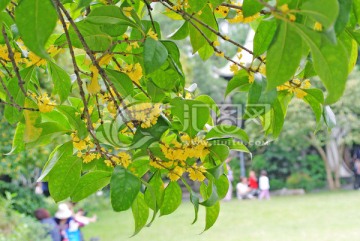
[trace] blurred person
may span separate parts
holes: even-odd
[[[57,212],[55,214],[55,219],[59,226],[60,230],[61,237],[61,241],[82,241],[82,236],[79,229],[80,224],[75,220],[73,216],[73,212],[70,208],[66,203],[63,203],[59,204]]]
[[[240,182],[236,185],[237,198],[240,200],[245,199],[251,199],[254,197],[251,194],[251,190],[248,185],[248,181],[246,177],[242,177]]]
[[[95,222],[97,221],[97,217],[98,216],[94,215],[91,217],[87,217],[85,211],[82,209],[80,209],[75,213],[74,218],[77,222],[78,222],[80,227],[82,227],[89,224],[90,223]]]
[[[251,194],[254,196],[258,196],[258,182],[257,177],[255,171],[251,170],[249,173],[249,178],[248,182],[249,184],[248,183],[250,190],[251,188]]]
[[[267,172],[264,170],[262,170],[261,173],[261,175],[259,179],[259,190],[260,188],[259,198],[260,200],[265,199],[269,200],[270,199],[270,195],[269,188],[270,190],[269,178],[267,176]]]
[[[360,159],[358,158],[356,158],[353,164],[354,180],[354,190],[359,189],[360,185]]]
[[[55,219],[51,217],[49,212],[45,209],[43,208],[39,208],[41,209],[37,209],[34,213],[34,215],[38,221],[39,220],[45,226],[48,231],[48,235],[50,236],[53,241],[61,241],[60,229],[58,225],[55,221]]]

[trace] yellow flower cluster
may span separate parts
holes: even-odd
[[[55,102],[51,101],[47,93],[45,93],[39,96],[33,95],[37,101],[37,104],[40,112],[45,113],[49,112],[53,110],[56,104]]]
[[[128,167],[131,162],[131,157],[128,153],[124,152],[118,152],[116,156],[112,156],[111,158],[111,162],[110,160],[106,160],[104,161],[107,166],[112,167],[113,167],[115,163],[115,165],[120,165],[126,168]]]
[[[161,105],[157,103],[158,104],[146,103],[142,103],[140,104],[134,105],[129,107],[128,110],[129,117],[132,121],[136,121],[141,123],[141,127],[144,128],[148,128],[156,124],[159,116],[160,116],[161,112]]]
[[[233,18],[228,20],[229,23],[249,23],[254,21],[260,17],[260,13],[257,13],[253,15],[248,17],[244,17],[242,10],[238,9],[236,11],[236,16]]]
[[[215,8],[215,13],[222,15],[224,17],[226,17],[227,16],[229,12],[229,8],[225,6],[217,6],[219,7]]]
[[[134,64],[129,64],[124,66],[123,72],[127,74],[131,80],[135,82],[136,84],[140,85],[140,80],[143,76],[143,70],[139,62]]]
[[[294,22],[296,20],[296,16],[295,15],[290,13],[291,10],[289,9],[288,4],[283,4],[283,5],[279,7],[279,10],[287,16],[288,16],[289,20],[292,22]]]
[[[319,22],[315,22],[314,26],[314,30],[318,31],[322,31],[323,29],[323,27],[321,23]]]
[[[75,132],[71,134],[72,139],[74,148],[75,148],[79,151],[87,150],[89,148],[94,148],[95,146],[93,142],[91,140],[89,136],[85,137],[87,138],[81,139],[79,138],[76,132]],[[80,155],[79,153],[78,156]]]
[[[310,80],[308,79],[305,80],[301,82],[299,79],[294,79],[294,80],[287,82],[286,83],[282,85],[277,87],[278,92],[279,91],[286,90],[290,93],[295,93],[296,97],[301,99],[305,97],[308,94],[302,89],[309,89],[311,86]]]
[[[194,181],[204,181],[205,177],[204,173],[206,172],[205,167],[203,166],[197,166],[195,163],[194,165],[186,169],[189,174],[189,178]]]
[[[153,28],[150,28],[147,34],[147,36],[148,36],[155,40],[158,40],[158,35],[151,29]]]
[[[89,163],[95,159],[99,159],[101,158],[101,154],[99,153],[87,153],[83,154],[80,152],[79,151],[77,155],[82,158],[84,163]]]
[[[172,140],[169,144],[165,143],[160,145],[160,147],[166,158],[170,160],[174,160],[185,161],[189,158],[204,158],[208,153],[209,155],[209,144],[204,138],[196,137],[192,140],[189,135],[185,134],[184,133],[181,137],[181,142],[179,142],[175,139]]]
[[[26,65],[29,66],[35,65],[39,67],[44,66],[47,64],[47,60],[45,59],[43,59],[35,54],[36,53],[30,52],[28,54],[28,60],[26,60]],[[47,53],[52,57],[53,57],[63,51],[63,50],[59,48],[52,45],[52,47],[51,45],[47,51]],[[20,54],[19,52],[18,54]],[[16,57],[16,54],[15,55]]]

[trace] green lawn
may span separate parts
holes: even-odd
[[[133,230],[133,221],[131,212],[116,213],[109,210],[98,212],[98,222],[84,228],[84,233],[87,240],[91,237],[99,237],[101,241],[120,241],[124,240],[135,241],[177,241],[181,240],[192,241],[213,241],[274,240],[278,241],[283,240],[315,240],[319,241],[358,240],[360,236],[360,192],[352,191],[345,191],[333,193],[309,194],[304,196],[276,197],[269,201],[242,201],[234,200],[230,202],[222,202],[220,215],[215,225],[207,232],[200,234],[204,226],[204,209],[200,210],[198,223],[190,225],[193,218],[193,209],[191,203],[184,203],[173,215],[157,218],[150,228],[145,228],[136,236],[129,239]]]

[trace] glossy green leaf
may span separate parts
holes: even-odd
[[[229,190],[229,181],[226,175],[224,174],[219,177],[219,178],[215,180],[215,186],[216,186],[219,197],[220,200],[224,198]]]
[[[329,93],[325,101],[328,104],[336,102],[342,95],[344,91],[348,73],[349,63],[348,56],[345,47],[339,42],[336,46],[325,39],[319,44],[321,40],[321,35],[313,31],[309,30],[305,27],[301,25],[296,24],[295,26],[300,35],[309,46],[310,47],[313,58],[314,67],[319,76],[327,89]]]
[[[156,172],[151,178],[149,182],[148,183],[149,185],[146,190],[144,195],[145,201],[149,207],[153,210],[158,210],[162,205],[164,197],[164,184],[162,180],[160,172]]]
[[[146,73],[149,74],[153,72],[162,66],[165,62],[168,56],[168,52],[165,46],[159,41],[157,41],[151,38],[147,38],[145,41],[144,48],[144,65]]]
[[[301,51],[294,51],[294,49],[301,48],[302,44],[302,40],[293,27],[287,22],[281,21],[279,25],[278,30],[274,39],[268,51],[266,60],[266,64],[268,83],[267,89],[269,90],[284,83],[289,80],[293,77],[300,63],[302,55]]]
[[[259,12],[264,8],[264,6],[260,1],[254,0],[244,0],[242,6],[243,13],[244,17],[248,17],[253,15]]]
[[[205,201],[198,203],[206,207],[210,207],[214,205],[218,202],[219,198],[217,191],[216,185],[212,182],[214,181],[210,181],[206,189],[206,191],[207,197],[204,197]]]
[[[220,203],[218,202],[212,206],[206,207],[206,220],[205,218],[206,223],[204,231],[205,231],[212,227],[215,223],[218,217],[220,210]]]
[[[254,47],[253,51],[255,57],[259,56],[268,50],[269,47],[274,37],[277,28],[277,24],[275,19],[272,19],[268,20],[262,20],[256,30],[253,42]]]
[[[190,200],[194,207],[195,216],[193,221],[192,224],[193,224],[197,221],[198,217],[199,205],[199,198],[198,196],[194,191],[190,190]]]
[[[73,129],[77,131],[77,135],[82,139],[86,137],[87,133],[87,130],[86,125],[82,120],[80,115],[75,113],[78,113],[78,110],[75,108],[71,106],[64,105],[60,105],[56,107],[68,120]]]
[[[138,177],[135,176],[127,170],[120,166],[115,167],[115,168],[111,178],[110,185],[110,189],[111,203],[114,210],[118,212],[120,211],[124,211],[128,209],[132,206],[133,202],[138,194],[141,186],[141,182]]]
[[[209,149],[212,156],[212,157],[217,159],[221,161],[222,162],[226,160],[226,159],[229,155],[229,150],[228,146],[227,146],[223,144],[218,144],[216,145],[211,145]]]
[[[237,138],[244,141],[250,141],[246,132],[240,128],[236,126],[226,125],[218,125],[214,127],[206,134],[205,138],[208,139],[210,139],[224,137],[230,137]]]
[[[313,111],[315,115],[317,123],[321,120],[322,112],[322,105],[324,101],[324,99],[323,92],[319,89],[304,89],[303,92],[304,90],[307,94],[308,95],[304,96],[304,101],[305,101],[309,104]]]
[[[95,170],[97,171],[92,171],[87,173],[81,177],[74,191],[71,196],[71,198],[73,202],[77,202],[89,196],[97,191],[102,189],[104,187],[110,183],[111,174],[112,173],[103,171],[99,171]]]
[[[106,73],[111,81],[114,85],[116,89],[122,96],[124,98],[132,94],[134,90],[133,84],[131,78],[130,80],[129,76],[121,72],[110,69],[105,69]]]
[[[10,2],[12,0],[4,0],[0,1],[0,12],[4,10]]]
[[[144,195],[140,192],[138,194],[131,207],[132,208],[132,212],[135,222],[135,230],[133,235],[135,235],[145,226],[149,216],[149,208],[144,200]]]
[[[63,102],[65,101],[69,95],[71,90],[71,81],[70,77],[66,72],[66,71],[54,63],[53,62],[49,62],[49,68],[52,80],[54,84],[53,93],[54,94],[58,94],[62,103]]]
[[[207,105],[199,101],[193,100],[185,100],[180,98],[176,98],[171,101],[171,113],[179,119],[182,125],[182,130],[189,134],[192,138],[201,130],[202,130],[204,126],[207,122],[209,117],[210,112]]]
[[[10,152],[5,155],[8,155],[17,154],[25,150],[25,144],[23,140],[24,136],[25,126],[23,123],[19,122],[16,127],[15,132],[12,143],[12,148]]]
[[[23,139],[25,143],[31,142],[37,140],[41,134],[42,130],[41,128],[36,127],[41,121],[41,116],[40,112],[36,111],[34,111],[24,110],[25,127],[24,134],[24,139]],[[37,108],[37,104],[32,100],[26,97],[24,106],[28,108]]]
[[[56,25],[57,19],[57,13],[55,9],[51,0],[26,0],[20,2],[15,11],[15,18],[17,27],[24,42],[27,47],[37,55],[46,59],[49,56],[44,48],[47,41],[50,36],[54,30]]]
[[[200,95],[196,97],[195,100],[200,101],[207,105],[208,105],[209,108],[214,111],[214,112],[218,117],[220,114],[220,110],[217,104],[216,103],[210,96],[206,95]]]
[[[160,214],[161,216],[170,214],[174,212],[180,205],[182,200],[182,191],[178,183],[176,182],[170,182],[165,189],[163,203],[160,209]]]
[[[350,17],[350,13],[353,1],[351,0],[338,0],[339,4],[339,13],[337,19],[335,23],[335,31],[337,35],[341,34],[344,30],[348,22]]]
[[[325,29],[329,28],[334,25],[339,13],[339,5],[338,0],[307,0],[301,5],[301,9],[300,13],[304,14],[306,16],[310,17],[319,22],[325,27]]]
[[[204,8],[207,4],[207,2],[205,1],[192,0],[188,0],[188,2],[191,7],[191,11],[196,12],[198,12]]]
[[[225,97],[229,95],[230,93],[236,89],[242,90],[242,87],[248,86],[250,85],[249,80],[249,76],[247,71],[242,69],[231,79],[227,85],[227,87],[225,93]]]
[[[185,38],[189,35],[189,22],[187,21],[185,21],[184,24],[171,35],[170,35],[169,39],[170,38],[174,40],[181,40]]]
[[[73,193],[80,178],[81,172],[82,160],[75,156],[62,155],[58,160],[51,170],[48,175],[49,189],[52,198],[57,202],[64,200],[70,196]]]

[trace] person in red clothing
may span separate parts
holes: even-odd
[[[252,169],[249,173],[248,185],[251,190],[250,194],[251,193],[254,196],[258,196],[258,181],[256,175],[256,174]]]

